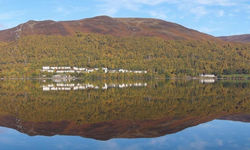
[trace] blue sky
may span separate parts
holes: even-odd
[[[101,15],[108,15],[114,17],[130,17],[157,18],[172,22],[174,22],[190,28],[216,36],[250,33],[250,0],[0,0],[0,30],[6,29],[12,27],[30,20],[54,20],[58,21],[63,20],[70,20],[81,19]]]

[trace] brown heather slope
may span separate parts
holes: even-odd
[[[234,42],[249,43],[250,41],[250,34],[244,34],[242,35],[237,35],[229,36],[225,36],[217,37],[220,39],[225,41]]]
[[[155,36],[160,37],[166,39],[178,40],[182,39],[201,40],[199,39],[208,40],[219,40],[212,36],[190,29],[184,27],[178,24],[172,23],[157,19],[141,18],[113,18],[106,16],[99,16],[97,17],[84,19],[80,20],[70,21],[63,21],[57,22],[49,20],[45,21],[29,21],[16,27],[9,29],[0,31],[0,41],[6,42],[15,40],[22,36],[39,34],[46,35],[61,35],[63,36],[75,34],[76,32],[89,33],[96,33],[105,34],[122,37],[131,36]]]
[[[230,114],[225,117],[220,117],[224,115],[222,114],[213,114],[215,115],[201,116],[193,116],[181,118],[171,118],[167,117],[155,120],[134,121],[118,120],[106,122],[102,122],[90,124],[78,124],[74,122],[67,121],[53,122],[36,122],[22,121],[12,116],[0,116],[0,126],[14,129],[31,136],[41,135],[46,136],[62,135],[79,136],[90,138],[98,140],[109,140],[115,138],[148,138],[164,136],[165,135],[179,132],[187,128],[211,121],[219,117],[219,119],[226,120],[239,121],[250,122],[250,114]]]
[[[244,122],[248,122],[249,124],[250,120],[250,114],[236,114],[234,115],[230,115],[224,116],[220,118],[217,119],[226,120],[239,121]]]

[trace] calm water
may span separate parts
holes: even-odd
[[[9,81],[0,81],[0,150],[11,150],[15,149],[22,150],[32,149],[41,150],[50,149],[69,150],[86,150],[90,149],[103,150],[111,149],[124,150],[181,149],[185,150],[222,149],[250,150],[250,81],[217,81],[207,80],[199,81],[195,80],[189,81],[161,81],[133,80],[81,81],[27,81],[11,80]]]

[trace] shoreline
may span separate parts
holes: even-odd
[[[84,78],[75,77],[67,78],[52,78],[54,77],[48,78],[39,78],[33,77],[35,78],[30,77],[24,78],[13,77],[11,78],[0,78],[0,80],[121,80],[125,79],[138,80],[211,80],[209,79],[216,80],[247,80],[245,81],[250,80],[249,78],[230,78],[226,77],[218,78],[211,78],[195,77],[181,77],[165,78],[152,78],[148,79],[144,78],[113,78],[92,78],[94,79]]]

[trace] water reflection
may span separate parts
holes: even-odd
[[[89,83],[65,83],[61,82],[63,83],[50,84],[44,85],[42,87],[44,92],[45,91],[62,91],[79,90],[96,89],[96,90],[98,89],[107,90],[109,88],[121,88],[138,87],[146,87],[147,85],[147,83],[139,83],[141,82],[135,83],[122,83],[118,84],[112,83],[103,83],[103,85],[97,85]]]
[[[215,79],[200,79],[200,83],[205,83],[203,84],[210,83],[215,83]]]
[[[0,141],[1,149],[8,150],[25,150],[29,149],[42,150],[46,149],[61,150],[66,150],[70,149],[75,150],[93,150],[91,149],[100,150],[105,150],[109,149],[116,150],[164,150],[168,149],[189,150],[211,150],[215,149],[220,150],[249,150],[250,144],[249,132],[250,128],[249,124],[245,123],[228,121],[215,120],[210,122],[193,127],[177,133],[155,138],[126,139],[114,139],[107,141],[100,141],[74,136],[55,136],[48,138],[49,137],[39,136],[31,137],[20,133],[14,130],[5,128],[0,128]]]
[[[43,82],[37,81],[0,81],[0,126],[14,129],[29,135],[42,135],[46,136],[63,135],[71,135],[84,137],[101,140],[107,140],[119,138],[148,138],[159,137],[174,133],[183,135],[184,129],[202,124],[219,118],[221,122],[226,122],[222,120],[240,121],[249,122],[250,107],[249,82],[218,81],[212,84],[202,84],[198,81],[97,81],[78,81],[54,83],[50,81]],[[70,88],[70,91],[64,91],[56,92],[51,88]],[[47,90],[48,87],[51,92],[43,92]],[[79,90],[81,86],[86,90]],[[244,126],[249,127],[248,122]],[[103,91],[103,87],[108,88]],[[203,134],[210,134],[209,132]],[[78,88],[78,90],[73,89]]]

